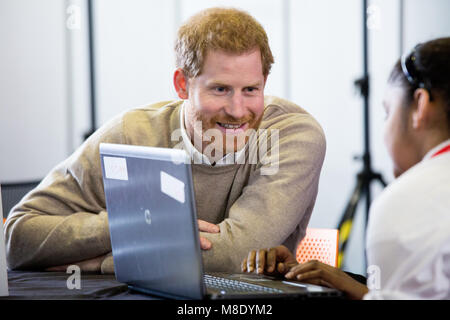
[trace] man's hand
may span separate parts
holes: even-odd
[[[352,278],[343,271],[339,269],[315,260],[312,260],[305,263],[292,267],[285,276],[288,279],[296,280],[307,283],[330,287],[345,292],[350,299],[362,299],[364,295],[368,292],[368,288]]]
[[[199,230],[200,232],[215,233],[219,233],[221,229],[217,225],[198,219],[198,224]],[[202,250],[208,250],[212,248],[212,244],[209,240],[205,238],[200,236],[200,245]]]
[[[252,272],[256,271],[256,273],[260,274],[264,273],[272,275],[277,273],[283,275],[288,272],[290,268],[298,264],[294,256],[287,247],[283,246],[278,246],[273,248],[267,249],[254,250],[250,251],[247,257],[242,261],[241,268],[242,272]]]
[[[64,265],[51,267],[45,269],[45,271],[62,272],[66,272],[68,267],[72,265],[77,265],[83,273],[84,272],[101,272],[101,265],[103,261],[107,255],[103,255],[98,257],[78,262],[76,262]]]

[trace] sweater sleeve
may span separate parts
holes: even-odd
[[[5,229],[5,237],[7,253],[7,261],[9,269],[42,269],[48,267],[73,263],[103,255],[111,251],[104,195],[100,160],[98,147],[101,142],[124,143],[121,116],[110,121],[95,133],[76,151],[67,159],[55,167],[42,181],[38,186],[24,197],[12,210],[6,222]]]
[[[225,271],[235,272],[240,271],[241,262],[247,255],[250,250],[270,247],[282,244],[293,250],[296,243],[304,236],[316,198],[318,190],[319,177],[325,154],[326,143],[324,134],[321,128],[313,118],[306,114],[291,114],[283,122],[278,134],[278,150],[272,146],[251,174],[247,185],[243,188],[242,193],[229,210],[228,217],[220,223],[220,234],[201,233],[201,236],[209,239],[213,245],[212,249],[202,252],[206,271]]]

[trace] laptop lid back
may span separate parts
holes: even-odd
[[[172,297],[201,299],[204,295],[202,260],[198,232],[189,158],[184,150],[111,144],[100,144],[100,153],[110,233],[116,277],[118,281],[128,284],[135,288]]]

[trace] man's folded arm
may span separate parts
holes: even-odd
[[[38,186],[22,199],[20,203],[13,208],[5,224],[5,238],[7,250],[7,261],[9,269],[44,269],[51,267],[75,263],[107,254],[111,249],[103,189],[102,175],[98,147],[100,142],[123,143],[120,121],[114,120],[90,137],[77,151],[51,171]]]
[[[96,214],[88,212],[78,212],[66,216],[41,214],[35,212],[18,212],[11,218],[10,223],[6,230],[7,260],[9,269],[37,269],[41,270],[50,267],[74,263],[99,256],[107,253],[111,250],[110,245],[106,210]]]

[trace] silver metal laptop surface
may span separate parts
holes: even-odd
[[[117,280],[127,284],[132,288],[140,291],[165,297],[191,299],[216,298],[250,298],[295,296],[301,297],[322,295],[331,296],[339,295],[336,290],[296,283],[289,283],[269,277],[247,274],[238,274],[220,273],[205,275],[203,271],[202,258],[199,241],[197,219],[192,179],[190,159],[184,150],[111,144],[99,144],[108,219],[115,270]]]

